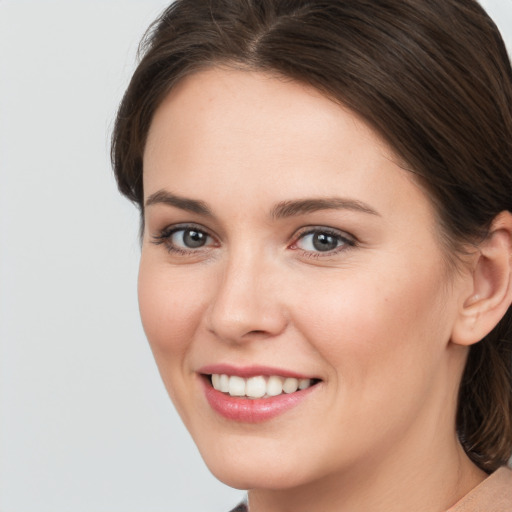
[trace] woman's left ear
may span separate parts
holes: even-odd
[[[451,340],[455,344],[468,346],[478,342],[491,332],[505,314],[512,303],[512,213],[503,210],[493,221],[488,237],[479,245],[475,254],[471,274],[466,277],[471,280],[467,288],[472,291],[462,298],[459,313],[453,328]]]

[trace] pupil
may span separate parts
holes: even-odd
[[[336,238],[331,235],[324,233],[318,233],[313,236],[313,245],[316,250],[325,252],[336,249],[338,243]]]
[[[206,235],[201,232],[193,230],[189,230],[184,232],[183,239],[184,243],[187,247],[192,248],[196,248],[200,247],[204,245],[206,241]]]

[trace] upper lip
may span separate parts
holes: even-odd
[[[205,375],[218,374],[224,374],[232,376],[237,376],[245,378],[260,376],[275,376],[290,377],[300,379],[312,379],[317,377],[300,373],[295,371],[281,368],[260,365],[242,366],[236,366],[228,364],[212,364],[201,367],[197,372]]]

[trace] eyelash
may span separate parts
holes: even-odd
[[[294,237],[294,241],[288,246],[290,249],[300,251],[303,257],[314,258],[331,257],[339,253],[350,249],[358,245],[357,239],[347,233],[330,228],[319,226],[312,226],[301,231]],[[168,226],[159,233],[153,236],[152,242],[156,245],[164,245],[168,252],[184,256],[196,254],[211,246],[206,244],[197,248],[184,249],[175,245],[171,241],[173,235],[182,231],[184,234],[188,231],[194,231],[203,235],[210,239],[215,239],[202,226],[191,224]],[[296,245],[308,236],[315,235],[326,235],[333,238],[337,241],[338,246],[331,250],[327,251],[315,251],[302,249]]]
[[[289,247],[295,250],[299,250],[304,257],[313,258],[331,257],[357,246],[357,240],[352,236],[342,231],[320,226],[313,226],[304,229],[297,234],[293,243]],[[326,235],[335,239],[339,245],[333,249],[328,251],[316,251],[304,250],[297,246],[298,242],[305,239],[309,235],[316,235]]]
[[[184,233],[192,231],[202,234],[211,239],[213,238],[203,227],[193,224],[188,224],[184,225],[180,225],[169,226],[161,230],[159,234],[153,235],[152,243],[156,245],[165,245],[168,252],[186,256],[193,253],[197,253],[207,247],[202,246],[195,249],[191,248],[187,250],[177,246],[171,242],[172,236],[182,230]]]

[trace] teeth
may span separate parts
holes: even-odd
[[[299,382],[299,386],[298,386],[300,390],[306,389],[306,388],[310,387],[311,384],[311,380],[309,379],[301,379]]]
[[[263,376],[258,376],[256,377],[252,377],[247,380],[246,389],[246,396],[253,398],[259,398],[263,397],[266,393],[266,382]]]
[[[270,376],[267,382],[267,394],[270,396],[276,396],[282,394],[283,390],[283,381],[280,377],[274,376]]]
[[[241,377],[235,376],[231,376],[229,379],[229,389],[228,391],[231,396],[244,396],[246,392],[246,384],[245,380]]]
[[[262,376],[255,376],[246,379],[238,376],[229,376],[225,374],[211,374],[211,380],[212,384],[215,389],[224,393],[228,393],[230,396],[255,398],[270,397],[277,396],[283,393],[291,393],[308,388],[312,385],[312,379],[306,379],[286,378],[278,376],[272,376],[268,377]]]
[[[284,392],[289,394],[290,393],[296,392],[298,388],[298,380],[295,378],[286,378],[283,384],[283,390]]]
[[[218,388],[214,388],[217,389],[223,392],[228,393],[229,391],[229,377],[224,374],[219,376]]]

